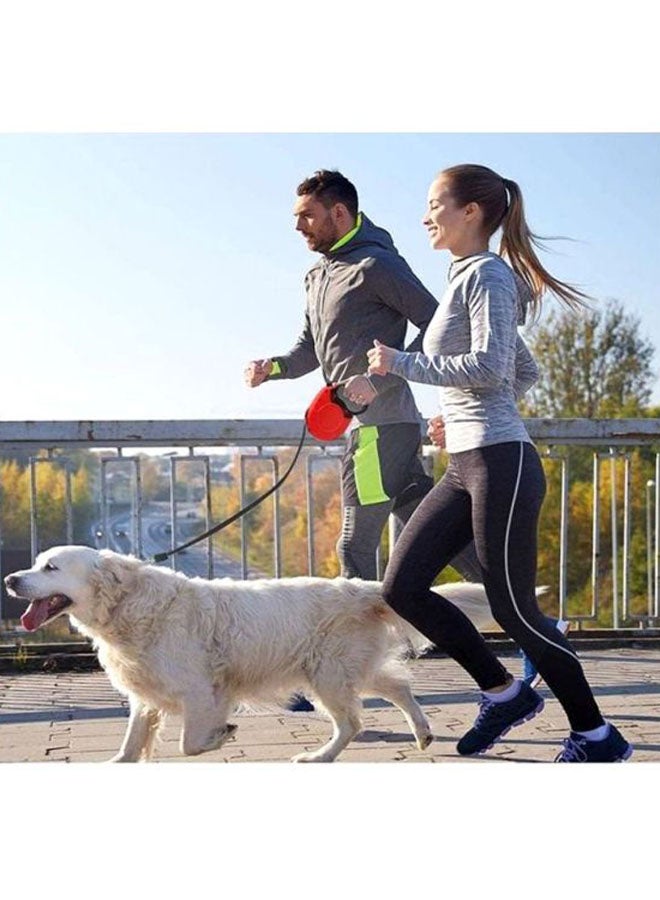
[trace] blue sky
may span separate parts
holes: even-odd
[[[400,251],[432,292],[439,296],[445,284],[448,255],[431,251],[420,223],[429,182],[440,168],[459,162],[483,162],[522,185],[530,226],[539,234],[571,237],[554,243],[545,260],[551,272],[579,284],[602,301],[613,296],[641,320],[643,332],[659,350],[654,363],[660,366],[660,255],[655,251],[660,230],[660,137],[656,134],[509,133],[505,134],[380,133],[196,134],[0,134],[0,294],[3,298],[5,339],[0,360],[4,419],[298,418],[321,383],[320,374],[250,390],[242,385],[242,370],[249,358],[286,352],[299,334],[303,310],[303,274],[315,259],[293,227],[292,207],[296,184],[318,167],[339,168],[357,184],[363,211],[391,232]],[[415,388],[421,411],[428,416],[435,410],[435,390]]]
[[[536,233],[571,237],[555,243],[545,260],[552,273],[579,284],[599,299],[616,298],[641,321],[643,333],[659,348],[653,365],[660,366],[660,253],[660,135],[640,133],[274,133],[0,134],[0,295],[3,299],[2,417],[6,419],[299,418],[321,383],[320,374],[250,390],[242,385],[242,371],[248,359],[287,351],[299,333],[303,310],[303,275],[315,258],[293,228],[292,207],[296,184],[318,167],[338,168],[356,183],[364,213],[391,232],[399,249],[430,290],[439,297],[444,287],[448,257],[430,249],[420,223],[428,184],[438,170],[458,162],[480,162],[519,182],[524,192],[529,223]],[[415,388],[421,411],[428,416],[436,409],[433,388]],[[660,403],[660,384],[653,396]]]

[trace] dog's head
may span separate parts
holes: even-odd
[[[5,581],[8,593],[17,598],[29,601],[29,607],[20,619],[27,631],[34,631],[64,613],[71,615],[81,623],[92,628],[105,625],[109,622],[114,608],[131,588],[138,561],[109,551],[101,551],[85,546],[66,546],[52,548],[38,555],[32,568],[7,575]]]

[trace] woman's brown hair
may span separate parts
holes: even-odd
[[[487,167],[474,164],[462,164],[443,170],[442,177],[449,180],[451,194],[459,207],[463,207],[472,202],[477,203],[482,211],[485,229],[489,237],[501,226],[502,236],[498,253],[508,260],[512,268],[524,281],[531,293],[530,310],[535,318],[539,314],[543,296],[547,290],[556,295],[558,299],[570,308],[576,310],[588,304],[589,296],[570,284],[554,278],[542,265],[534,248],[543,246],[541,239],[530,230],[525,219],[522,192],[516,182],[503,178]]]

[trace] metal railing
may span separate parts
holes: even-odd
[[[96,528],[92,535],[98,546],[110,546],[148,559],[157,550],[169,549],[181,541],[182,528],[187,525],[186,539],[209,528],[214,523],[212,463],[219,453],[230,453],[237,459],[238,494],[242,506],[247,500],[250,473],[257,460],[269,466],[273,484],[279,477],[278,449],[297,446],[303,423],[298,420],[183,420],[173,421],[0,422],[0,462],[18,453],[29,468],[29,541],[32,560],[42,548],[36,471],[46,463],[56,463],[64,475],[65,524],[59,543],[71,543],[74,530],[70,451],[93,450],[98,469]],[[580,623],[602,623],[603,609],[611,610],[609,628],[653,628],[659,619],[660,449],[660,421],[655,419],[584,420],[527,419],[526,425],[543,458],[559,465],[560,514],[556,590],[559,615]],[[578,448],[592,454],[591,489],[591,597],[588,611],[571,610],[569,584],[572,456]],[[307,570],[288,574],[317,574],[314,494],[316,471],[322,462],[334,461],[339,482],[339,461],[345,441],[322,445],[310,437],[306,438],[306,457],[297,464],[305,470]],[[210,538],[191,558],[171,557],[170,565],[207,577],[228,573],[239,578],[252,577],[248,557],[250,535],[245,519],[241,520],[240,559],[233,559],[233,569]],[[145,500],[142,479],[143,459],[169,455],[169,500],[145,529]],[[644,491],[643,561],[645,570],[644,603],[640,608],[639,587],[633,599],[631,564],[639,558],[640,526],[633,519],[633,509],[641,505],[632,488],[634,474],[638,483],[642,467]],[[204,511],[190,523],[183,518],[177,474],[182,469],[201,471],[203,490],[195,505]],[[283,572],[282,527],[278,491],[269,499],[273,512],[273,559],[271,575],[279,578]],[[123,472],[125,529],[113,528],[113,522],[111,481]],[[603,514],[602,480],[605,466],[610,480],[608,553],[604,552],[602,534],[606,527]],[[0,484],[0,569],[4,569],[5,547],[2,537],[5,497],[4,485]],[[427,445],[424,452],[429,466],[437,451]]]

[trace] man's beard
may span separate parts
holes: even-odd
[[[324,228],[322,233],[317,236],[313,237],[313,245],[311,249],[316,252],[325,253],[329,251],[339,239],[339,235],[336,227],[329,221],[327,228]]]

